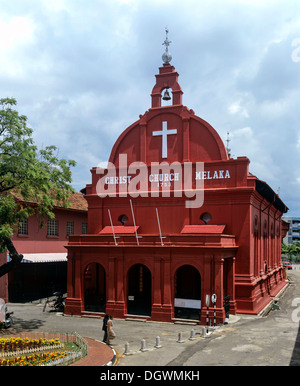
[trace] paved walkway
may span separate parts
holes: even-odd
[[[116,358],[115,366],[201,366],[224,365],[237,366],[241,365],[280,366],[300,365],[300,270],[293,270],[288,273],[290,280],[288,288],[279,298],[280,309],[272,311],[268,316],[242,315],[230,316],[229,325],[219,327],[214,333],[204,339],[201,335],[202,327],[198,325],[183,325],[170,323],[130,321],[115,319],[114,325],[117,336],[111,348],[102,343],[103,336],[102,321],[98,319],[63,316],[61,313],[43,312],[43,304],[28,303],[24,304],[8,304],[8,310],[14,312],[14,330],[26,332],[71,333],[75,331],[89,342],[89,355],[80,361],[74,363],[74,366],[101,366],[108,364]],[[141,352],[141,340],[146,341],[147,351]],[[161,348],[156,347],[156,337],[161,337]],[[129,355],[124,355],[125,343],[129,344]],[[192,328],[195,334],[195,340],[189,340]],[[183,342],[178,342],[178,333],[182,334]]]
[[[108,346],[104,343],[99,341],[88,338],[84,338],[88,344],[88,355],[80,360],[73,363],[71,366],[98,366],[113,365],[116,358],[115,351]]]
[[[114,365],[117,356],[115,351],[109,346],[104,343],[97,340],[85,337],[84,339],[88,345],[88,355],[70,365],[71,366],[107,366]],[[42,333],[26,332],[24,333],[11,330],[2,330],[0,333],[0,338],[23,337],[23,338],[28,337],[34,339],[39,339],[41,334]],[[66,335],[64,334],[47,333],[43,332],[43,337],[47,339],[54,339],[56,336],[61,342],[65,342]]]

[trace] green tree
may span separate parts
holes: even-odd
[[[298,262],[300,259],[300,242],[296,242],[295,244],[288,244],[282,243],[282,250],[281,248],[282,254],[283,254],[287,256],[289,261],[293,261]]]
[[[298,240],[296,243],[295,241],[296,251],[295,249],[296,254],[295,261],[298,262],[299,262],[300,258],[300,243]]]
[[[27,126],[27,117],[18,113],[14,108],[18,102],[13,98],[0,99],[0,249],[1,253],[8,250],[11,258],[10,262],[0,267],[0,278],[17,264],[21,262],[23,256],[17,252],[11,240],[13,234],[19,222],[27,218],[34,213],[39,214],[41,220],[46,216],[54,219],[53,207],[59,204],[63,206],[67,206],[69,196],[73,189],[71,185],[71,168],[76,162],[58,158],[58,149],[54,146],[49,146],[39,151],[34,144],[32,136],[32,129]],[[35,203],[31,206],[22,204],[14,198],[18,196],[22,197],[22,201]]]
[[[281,250],[282,254],[286,255],[288,251],[288,245],[283,242],[282,245]]]

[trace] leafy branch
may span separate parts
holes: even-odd
[[[68,206],[68,198],[74,191],[71,186],[72,178],[71,167],[75,167],[75,161],[71,160],[59,159],[57,148],[52,145],[40,150],[35,146],[32,136],[33,130],[27,126],[27,117],[19,114],[15,108],[17,101],[13,98],[1,98],[0,103],[0,250],[12,250],[11,256],[17,261],[16,252],[10,241],[17,223],[36,213],[42,218],[46,216],[53,218],[53,207],[58,205],[64,207]],[[16,198],[23,202],[35,203],[33,205],[22,205]]]

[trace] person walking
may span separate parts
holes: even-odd
[[[112,319],[113,321],[113,317],[114,316],[110,315],[108,320],[107,323],[107,344],[110,345],[112,340],[116,337],[116,335],[113,328],[113,324]]]
[[[104,316],[102,329],[104,332],[103,342],[106,343],[107,343],[108,335],[108,329],[107,324],[109,319],[109,315],[107,314]]]

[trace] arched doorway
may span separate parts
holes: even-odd
[[[84,274],[84,292],[85,310],[88,311],[101,312],[105,312],[106,304],[106,282],[105,271],[101,264],[95,263],[90,263],[86,268]]]
[[[151,314],[152,297],[151,294],[151,273],[149,269],[144,265],[140,264],[136,264],[129,269],[128,274],[128,281],[127,304],[127,314],[150,316]]]
[[[190,265],[184,265],[177,269],[174,282],[175,286],[175,297],[174,302],[175,318],[191,319],[200,320],[201,306],[201,279],[199,271],[194,267]]]

